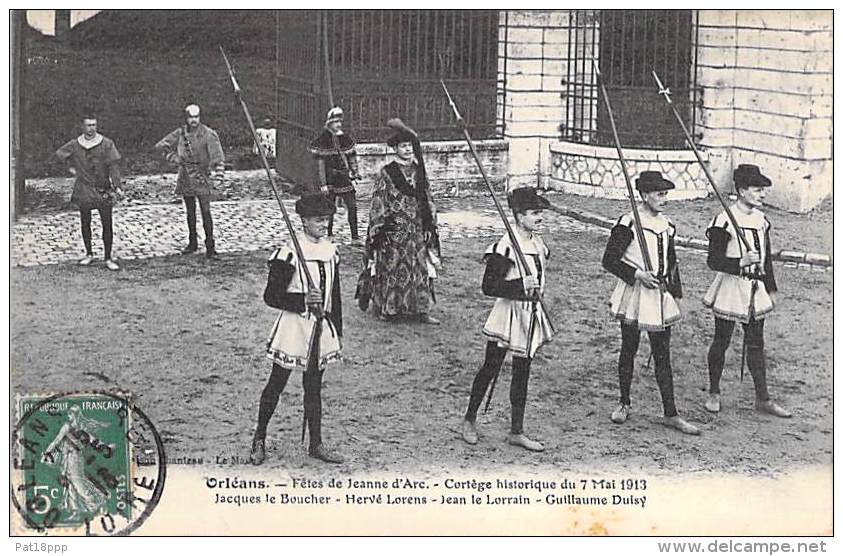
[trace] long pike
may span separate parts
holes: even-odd
[[[308,291],[313,291],[317,287],[306,265],[306,261],[300,243],[287,211],[283,203],[265,153],[256,131],[253,121],[247,106],[242,97],[242,92],[235,76],[235,73],[221,45],[219,48],[226,65],[233,88],[235,96],[239,102],[257,148],[263,166],[265,170],[272,190],[277,201],[286,227],[288,231],[301,268],[308,286]],[[316,320],[313,333],[308,346],[308,357],[305,373],[318,372],[319,363],[320,341],[323,315],[320,310],[318,314],[313,315]],[[307,417],[306,412],[302,426],[302,439],[303,441],[307,424]],[[327,295],[324,291],[322,295]]]
[[[720,192],[708,167],[704,162],[700,153],[687,127],[672,100],[670,89],[665,88],[656,71],[652,69],[652,74],[659,89],[659,95],[663,96],[670,107],[685,136],[687,143],[692,150],[709,182],[716,197],[722,206],[739,240],[747,251],[753,251],[743,231],[739,226],[730,207]],[[749,310],[750,315],[754,314],[755,297],[758,285],[754,278],[751,286]],[[741,380],[743,380],[746,357],[746,342],[745,337],[742,351]]]
[[[592,61],[609,119],[616,149],[623,173],[632,210],[635,231],[646,272],[652,273],[653,268],[643,231],[637,205],[635,199],[633,187],[619,137],[611,105],[597,60],[592,56]],[[662,324],[664,320],[663,313],[663,284],[659,281],[659,305]]]
[[[467,129],[467,124],[460,113],[443,80],[439,79],[460,128],[471,152],[500,217],[504,225],[520,265],[523,269],[525,278],[532,275],[525,256],[512,227],[507,218],[503,208],[494,191],[484,167],[479,158],[473,141]],[[532,302],[530,326],[528,330],[527,347],[527,354],[530,354],[534,326],[538,310],[542,308],[538,300]],[[492,383],[484,410],[487,411],[491,401],[498,375],[497,372]],[[546,317],[550,323],[549,315],[545,312]]]

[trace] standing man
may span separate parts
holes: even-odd
[[[508,351],[512,353],[512,379],[510,389],[511,413],[511,428],[506,442],[530,451],[541,452],[545,446],[523,434],[523,428],[531,363],[538,349],[552,339],[554,330],[540,301],[545,289],[549,251],[537,231],[542,222],[542,212],[551,205],[530,186],[511,191],[509,202],[515,221],[514,236],[529,268],[528,275],[521,265],[508,232],[485,251],[486,268],[482,283],[482,293],[497,299],[483,329],[487,342],[484,362],[473,381],[468,407],[462,427],[463,438],[470,446],[478,443],[476,423],[477,413],[488,388],[498,375]]]
[[[683,318],[677,300],[683,296],[674,240],[676,231],[672,222],[662,212],[669,191],[676,186],[656,171],[643,171],[635,182],[641,198],[639,211],[644,247],[653,266],[652,270],[647,270],[631,212],[621,216],[612,230],[602,260],[603,267],[619,279],[610,299],[610,313],[621,323],[621,347],[618,363],[620,403],[610,416],[613,423],[622,424],[628,419],[631,409],[630,391],[633,377],[634,359],[639,347],[641,331],[647,331],[654,360],[656,380],[662,399],[665,425],[686,434],[699,435],[700,430],[680,417],[675,406],[673,375],[670,359],[671,328]]]
[[[267,355],[273,362],[270,377],[260,396],[257,426],[253,440],[250,461],[259,466],[266,458],[265,441],[268,425],[291,374],[295,371],[302,372],[305,418],[309,433],[309,456],[330,463],[343,463],[343,458],[322,444],[322,384],[324,371],[329,364],[341,360],[342,313],[338,251],[333,243],[325,237],[328,219],[335,210],[334,204],[321,194],[305,194],[296,203],[296,212],[301,216],[303,233],[299,238],[304,261],[300,260],[291,242],[275,250],[269,261],[269,267],[280,269],[277,282],[266,291],[275,301],[272,306],[281,310],[274,324],[267,346]],[[311,369],[310,357],[311,335],[316,333],[315,320],[325,318],[318,341],[318,357]],[[315,282],[311,289],[305,277],[305,267]]]
[[[101,220],[105,265],[109,270],[116,271],[120,268],[112,259],[113,230],[112,225],[112,211],[116,195],[120,188],[121,180],[119,163],[121,156],[112,140],[98,133],[96,115],[87,112],[81,120],[83,133],[57,150],[54,156],[68,164],[70,173],[76,177],[71,199],[80,209],[82,233],[86,254],[78,263],[83,266],[90,265],[94,259],[92,245],[91,222],[91,211],[96,208]]]
[[[744,358],[754,382],[757,410],[782,418],[790,418],[793,414],[772,400],[768,391],[764,341],[764,319],[774,309],[777,286],[773,270],[769,220],[761,210],[767,189],[773,184],[756,165],[742,164],[733,172],[735,190],[739,199],[730,209],[741,231],[736,231],[724,210],[712,220],[707,231],[709,242],[707,265],[718,273],[703,300],[704,305],[714,312],[714,336],[708,354],[708,363],[710,386],[705,408],[714,414],[721,410],[720,385],[726,354],[736,323],[741,323],[744,333]],[[743,234],[751,247],[747,251],[737,233]]]
[[[224,155],[218,135],[215,131],[200,122],[200,109],[198,105],[190,104],[185,109],[186,124],[174,130],[155,145],[155,149],[163,154],[164,159],[179,166],[176,194],[184,196],[189,234],[189,243],[182,253],[187,255],[198,250],[196,223],[196,199],[199,203],[205,235],[206,255],[209,259],[217,259],[213,234],[213,224],[210,210],[211,180],[220,180],[224,174]]]
[[[347,209],[352,241],[358,240],[356,196],[353,182],[359,179],[354,139],[343,131],[343,110],[338,106],[329,110],[326,118],[325,127],[320,134],[310,145],[310,150],[317,160],[321,189],[334,203],[339,196]],[[329,237],[333,235],[333,226],[334,216],[330,215],[327,231]]]

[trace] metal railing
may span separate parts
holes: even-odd
[[[568,66],[565,81],[566,118],[560,127],[562,140],[605,146],[613,145],[607,114],[598,97],[597,81],[591,58],[597,58],[614,109],[621,141],[624,146],[634,148],[685,149],[685,138],[666,106],[660,100],[651,72],[655,69],[672,92],[677,108],[694,134],[699,93],[696,82],[696,53],[697,35],[696,12],[689,10],[571,10],[569,21]]]
[[[385,123],[392,117],[399,117],[419,132],[424,141],[459,139],[461,134],[441,93],[439,78],[446,79],[469,124],[470,133],[477,139],[496,137],[499,132],[497,124],[498,35],[499,15],[497,10],[279,10],[276,15],[278,32],[276,94],[279,119],[278,134],[279,169],[299,181],[312,180],[311,160],[306,148],[308,142],[318,133],[330,104],[326,77],[329,70],[334,103],[344,108],[346,129],[360,142],[385,142],[390,132]],[[323,49],[327,45],[327,67]]]

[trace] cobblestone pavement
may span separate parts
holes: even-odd
[[[187,228],[183,204],[151,204],[116,207],[114,213],[114,236],[113,257],[117,260],[143,259],[177,254],[187,243]],[[78,211],[23,215],[15,222],[12,230],[11,249],[13,266],[33,266],[76,261],[84,255]],[[211,203],[217,249],[221,253],[268,250],[288,239],[276,201],[254,200],[250,201],[223,201]],[[497,216],[490,199],[481,197],[439,200],[440,239],[494,236],[503,233],[503,225]],[[545,225],[546,233],[594,231],[605,235],[603,228],[548,212]],[[344,211],[335,217],[335,242],[350,243],[350,233]],[[95,255],[102,257],[101,229],[98,217],[94,212],[92,230]],[[359,231],[364,235],[368,222],[368,198],[359,201]],[[285,206],[297,224],[293,199],[285,200]],[[200,242],[202,237],[201,216],[197,214]]]

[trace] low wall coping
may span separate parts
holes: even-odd
[[[549,145],[550,152],[553,154],[583,156],[592,158],[609,159],[617,159],[617,152],[615,147],[598,146],[564,141],[556,141]],[[641,161],[686,162],[695,162],[696,158],[692,150],[684,150],[635,149],[623,148],[624,157],[629,160]],[[703,158],[706,162],[708,158],[707,153],[701,152]]]
[[[436,141],[422,142],[421,144],[423,153],[448,153],[469,152],[469,147],[465,141],[461,140],[459,141]],[[384,143],[359,143],[356,148],[357,155],[370,156],[391,154],[395,151]],[[473,141],[478,152],[489,151],[508,151],[508,142],[503,139],[487,139]]]

